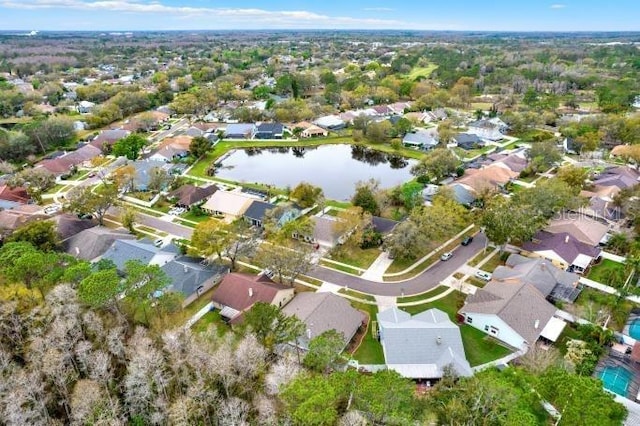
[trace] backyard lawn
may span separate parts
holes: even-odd
[[[599,263],[591,267],[589,272],[587,278],[600,283],[617,287],[623,285],[626,278],[624,273],[625,265],[608,259],[602,259]]]
[[[225,323],[219,313],[216,309],[216,311],[206,313],[206,314],[191,327],[191,330],[195,332],[206,332],[211,324],[215,325],[217,334],[220,337],[225,335],[230,329],[229,325]]]
[[[469,325],[463,324],[460,327],[461,335],[465,351],[466,357],[471,366],[481,365],[486,363],[504,357],[513,351],[502,345],[496,340],[479,330]]]
[[[359,361],[360,364],[370,364],[377,365],[385,363],[382,347],[378,340],[373,335],[371,330],[372,322],[376,320],[376,315],[378,311],[378,306],[359,303],[352,303],[352,307],[368,313],[369,317],[369,321],[364,335],[362,341],[356,351],[352,353],[353,358]]]

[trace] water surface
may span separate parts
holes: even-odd
[[[319,147],[251,149],[240,149],[231,151],[219,161],[215,175],[220,178],[240,182],[266,184],[281,188],[289,187],[293,188],[299,183],[304,181],[322,188],[327,199],[349,200],[354,192],[357,181],[365,181],[372,178],[377,180],[382,188],[390,188],[406,182],[413,177],[410,172],[411,168],[418,161],[353,145],[324,145]]]

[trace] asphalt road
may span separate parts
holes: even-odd
[[[343,286],[347,286],[352,289],[374,295],[389,296],[408,296],[428,291],[435,287],[442,281],[471,259],[485,247],[486,238],[483,234],[479,233],[474,236],[472,243],[467,246],[459,246],[453,252],[453,257],[447,261],[438,261],[417,277],[404,281],[383,283],[370,281],[333,270],[318,266],[306,275],[320,280]]]
[[[137,219],[136,223],[167,233],[174,237],[185,239],[190,239],[193,232],[192,228],[182,225],[166,221],[156,217],[137,211]],[[108,214],[117,219],[121,214],[120,209],[116,207],[109,208]]]

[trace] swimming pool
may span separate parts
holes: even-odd
[[[599,376],[604,385],[604,388],[621,396],[626,397],[630,383],[631,383],[632,373],[623,367],[619,366],[615,367],[607,366],[600,372]]]
[[[629,335],[633,338],[637,340],[640,340],[640,318],[634,318],[629,325]]]

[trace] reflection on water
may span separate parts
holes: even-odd
[[[279,187],[294,187],[300,182],[305,181],[322,188],[327,198],[341,200],[348,200],[353,193],[356,182],[372,178],[378,180],[382,188],[392,187],[411,179],[410,168],[417,161],[360,146],[352,145],[325,145],[316,147],[249,148],[231,151],[216,164],[215,173],[219,178],[242,182],[270,184]]]

